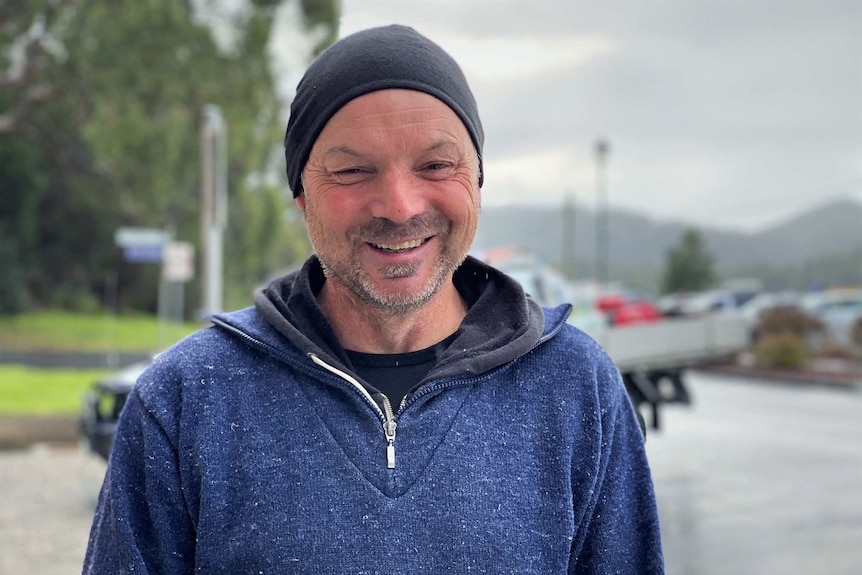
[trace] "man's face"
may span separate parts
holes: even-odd
[[[389,89],[366,94],[349,102],[330,119],[314,145],[303,173],[304,192],[295,201],[305,214],[310,240],[326,271],[329,289],[343,290],[356,301],[380,310],[401,314],[424,306],[440,289],[467,255],[475,235],[480,207],[477,154],[465,126],[449,107],[430,95],[411,90]]]

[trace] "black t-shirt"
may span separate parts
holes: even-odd
[[[396,354],[375,354],[344,350],[357,373],[365,381],[388,397],[393,408],[396,412],[403,399],[412,388],[421,381],[436,363],[442,353],[455,338],[455,333],[444,340],[428,348],[412,352]]]

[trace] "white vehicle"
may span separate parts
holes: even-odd
[[[843,344],[852,344],[852,331],[855,324],[862,316],[862,288],[851,287],[830,289],[805,295],[802,301],[802,306],[804,310],[821,321],[824,325],[826,337],[835,342]]]
[[[735,311],[739,308],[733,293],[728,290],[722,289],[716,289],[694,294],[691,298],[682,305],[682,309],[683,315],[697,315]]]
[[[653,323],[613,327],[588,299],[577,296],[580,292],[559,272],[531,257],[507,252],[504,257],[487,258],[488,261],[521,283],[524,289],[544,305],[555,305],[566,302],[575,302],[575,311],[569,320],[596,340],[608,353],[619,369],[631,399],[644,423],[640,409],[647,406],[652,410],[651,424],[653,428],[659,428],[659,406],[668,403],[689,403],[690,399],[682,378],[685,368],[726,360],[747,348],[749,340],[747,324],[738,313],[727,314],[705,313],[663,319]],[[726,292],[729,306],[737,308],[730,292]],[[579,317],[578,309],[595,310]],[[587,321],[587,316],[595,319]]]

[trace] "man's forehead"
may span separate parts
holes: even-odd
[[[433,96],[418,91],[399,89],[388,89],[365,94],[347,103],[327,122],[314,146],[319,149],[323,147],[329,153],[349,153],[353,151],[350,143],[357,134],[363,137],[390,137],[394,135],[403,135],[418,145],[430,150],[456,144],[465,140],[472,143],[468,130],[458,115],[446,104]]]

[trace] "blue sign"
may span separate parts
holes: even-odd
[[[129,262],[140,263],[158,263],[162,261],[163,257],[163,245],[132,245],[124,248],[124,259]]]

